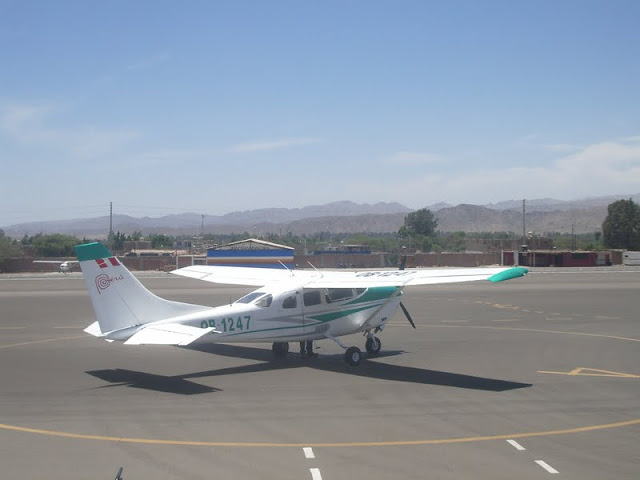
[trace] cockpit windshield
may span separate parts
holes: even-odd
[[[252,292],[242,297],[235,302],[236,303],[248,304],[253,303],[258,306],[265,308],[270,306],[272,301],[272,294],[266,294],[263,292]]]
[[[248,304],[251,303],[258,298],[266,294],[263,292],[252,292],[242,297],[235,302],[236,303]]]

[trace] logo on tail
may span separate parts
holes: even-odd
[[[108,275],[104,274],[99,274],[95,279],[95,283],[99,294],[101,294],[102,290],[104,290],[108,288],[111,284],[110,280]]]
[[[99,294],[101,294],[103,290],[105,290],[113,283],[121,280],[125,280],[125,278],[122,274],[116,277],[110,277],[105,274],[99,274],[95,279],[95,283]]]

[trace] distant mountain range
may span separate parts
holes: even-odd
[[[398,203],[357,204],[348,200],[326,204],[293,209],[281,208],[269,208],[230,213],[222,216],[205,215],[203,231],[223,234],[248,232],[252,234],[281,233],[311,234],[326,231],[333,233],[384,232],[395,232],[403,225],[405,216],[413,210]],[[549,199],[526,200],[526,230],[538,233],[553,232],[569,233],[573,230],[577,233],[593,232],[600,228],[606,216],[607,206],[616,200],[632,198],[640,204],[640,194],[588,198],[569,201]],[[512,200],[482,206],[463,204],[455,206],[439,203],[428,207],[438,219],[438,229],[442,231],[489,232],[505,231],[522,232],[522,200]],[[157,217],[147,217],[137,218],[125,215],[113,215],[113,230],[129,234],[140,230],[143,234],[162,233],[173,235],[201,233],[202,215],[195,212]],[[15,238],[40,233],[62,233],[97,239],[106,236],[109,226],[109,216],[95,218],[32,222],[1,227],[7,235]]]

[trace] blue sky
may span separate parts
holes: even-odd
[[[189,211],[213,214],[267,207],[299,207],[342,200],[370,203],[396,201],[416,209],[439,202],[484,204],[502,200],[551,197],[561,199],[640,192],[640,4],[636,1],[321,1],[58,1],[0,0],[0,153],[1,157],[0,226],[26,221],[105,215],[112,200],[115,213],[151,216]]]

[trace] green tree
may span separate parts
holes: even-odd
[[[162,234],[152,234],[147,237],[151,241],[151,245],[153,249],[161,248],[173,248],[175,241],[173,237]]]
[[[602,225],[602,228],[605,244],[609,248],[615,248],[631,250],[640,250],[640,206],[631,199],[627,200],[619,200],[613,203],[608,206],[608,213]]]
[[[33,246],[36,256],[50,257],[59,256],[57,257],[74,256],[73,247],[81,242],[76,238],[78,237],[61,234],[50,234],[46,235],[42,234],[38,234],[33,237],[31,243]]]
[[[404,224],[400,229],[398,233],[400,237],[411,237],[419,235],[426,236],[432,236],[436,230],[438,222],[434,215],[429,209],[424,208],[410,213],[405,217]]]
[[[424,208],[408,214],[405,218],[404,224],[398,231],[397,235],[402,241],[406,240],[407,245],[423,252],[427,252],[431,251],[434,245],[433,239],[437,226],[437,220],[433,214],[429,209]]]
[[[0,263],[11,258],[15,258],[20,256],[20,248],[17,244],[17,242],[13,241],[8,237],[7,237],[2,229],[0,229]]]
[[[435,238],[435,243],[434,248],[436,251],[459,252],[464,252],[466,249],[466,240],[467,236],[465,232],[459,231],[454,232],[440,232]]]
[[[131,239],[124,234],[119,231],[115,233],[111,239],[111,248],[115,251],[121,251],[123,248],[124,241]]]

